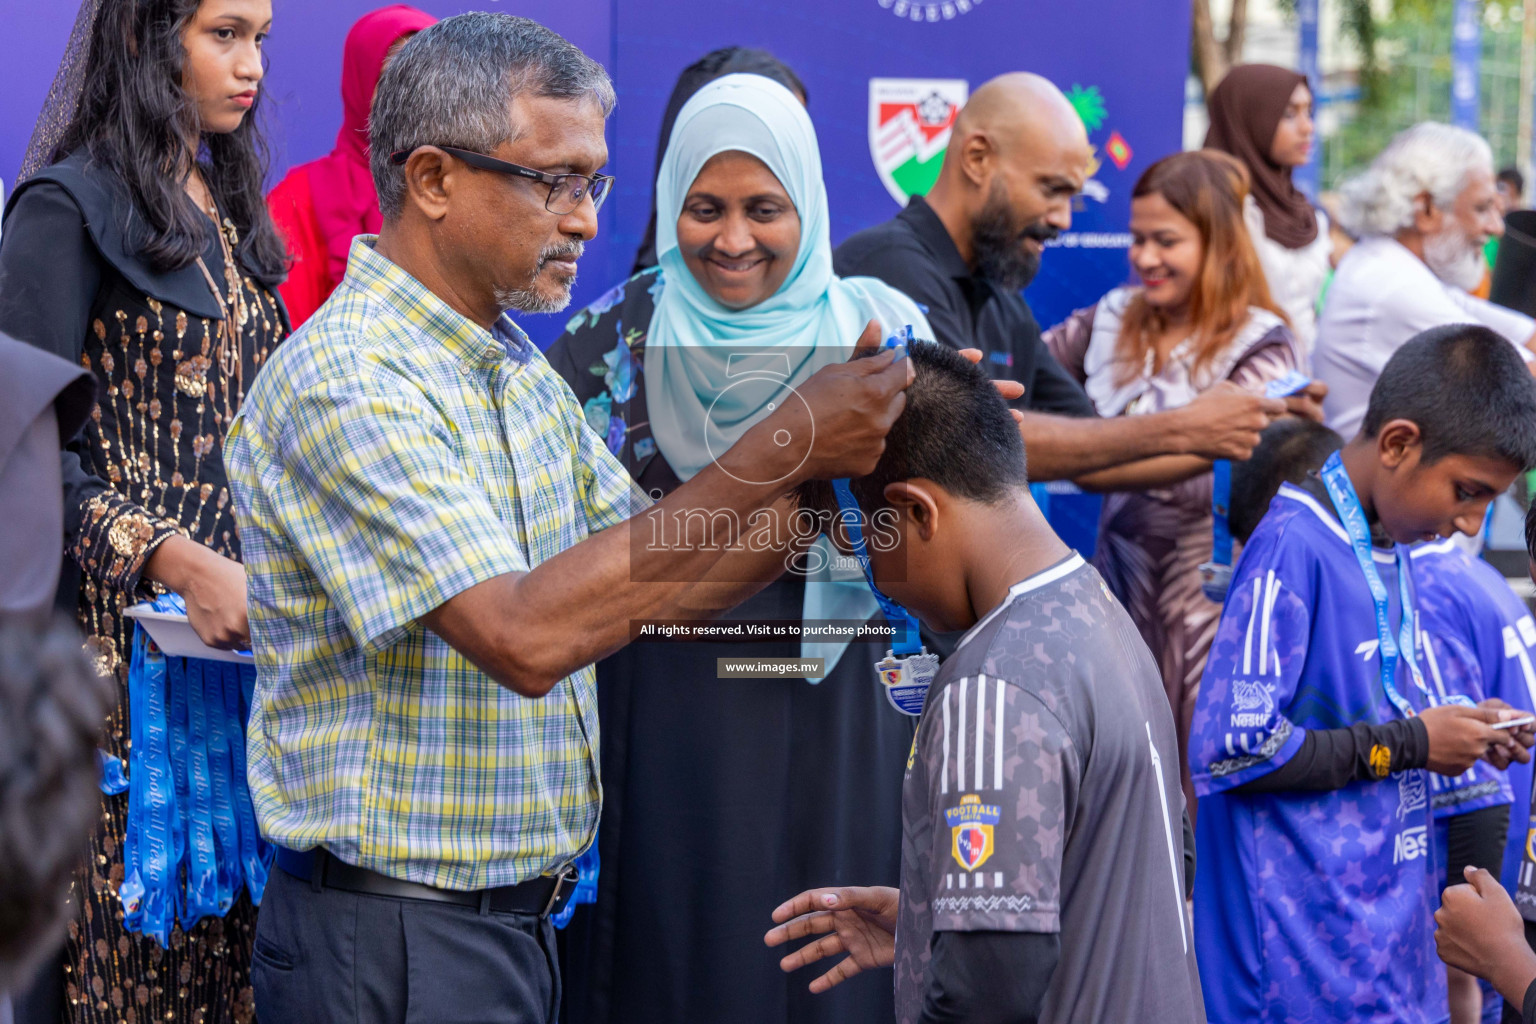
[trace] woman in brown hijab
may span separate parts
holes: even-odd
[[[1314,140],[1312,113],[1313,96],[1305,75],[1273,65],[1254,64],[1234,67],[1211,93],[1207,103],[1210,125],[1204,146],[1231,154],[1248,166],[1252,187],[1245,205],[1245,220],[1262,263],[1272,296],[1288,316],[1306,364],[1309,358],[1316,327],[1316,305],[1329,269],[1330,239],[1326,217],[1292,183],[1293,168],[1307,163]]]

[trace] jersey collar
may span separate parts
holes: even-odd
[[[1278,494],[1303,506],[1314,515],[1346,546],[1350,546],[1349,537],[1331,504],[1331,498],[1326,505],[1307,489],[1287,482],[1281,485]],[[1379,524],[1372,524],[1373,559],[1384,564],[1392,563],[1396,560],[1390,541],[1380,529]],[[1383,549],[1382,542],[1386,542],[1389,546]],[[1309,483],[1314,479],[1309,477]]]
[[[1048,568],[1030,576],[1012,586],[1004,600],[991,610],[966,632],[957,645],[956,651],[962,647],[995,617],[1010,606],[1018,597],[1061,579],[1085,565],[1084,560],[1074,551],[1071,555]]]

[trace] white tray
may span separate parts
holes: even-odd
[[[148,601],[126,609],[122,615],[140,622],[164,654],[248,665],[254,665],[254,657],[250,653],[216,649],[207,646],[198,637],[190,625],[187,616],[181,613],[168,613],[155,610]]]

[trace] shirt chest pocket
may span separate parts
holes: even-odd
[[[551,460],[518,466],[516,501],[530,566],[536,566],[587,537],[584,514],[580,508],[571,455],[567,454]]]
[[[531,437],[513,435],[510,452],[513,475],[511,502],[520,538],[530,566],[536,566],[587,537],[585,514],[581,507],[576,475],[577,468],[575,456],[558,433],[541,432]]]
[[[577,456],[559,418],[548,414],[552,404],[547,395],[520,386],[522,379],[491,380],[470,414],[474,425],[464,440],[469,442],[471,468],[484,487],[498,518],[505,524],[531,569],[587,537],[586,516],[579,497]]]

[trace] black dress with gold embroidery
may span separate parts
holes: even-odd
[[[272,280],[241,264],[235,277],[226,279],[224,247],[211,229],[203,264],[160,273],[139,257],[144,224],[115,181],[78,152],[21,184],[8,202],[0,245],[0,331],[79,363],[97,376],[97,404],[85,429],[63,454],[67,559],[58,600],[76,614],[99,668],[126,683],[130,635],[121,611],[160,590],[140,574],[156,546],[178,533],[238,560],[239,547],[222,456],[222,442],[250,380],[289,328]],[[119,898],[127,795],[104,797],[102,823],[71,896],[76,906],[65,959],[65,1019],[82,1022],[246,1022],[254,1018],[248,967],[256,913],[244,896],[224,919],[206,919],[189,932],[174,931],[170,950],[123,929]],[[108,750],[127,761],[129,730],[125,690],[104,742]]]

